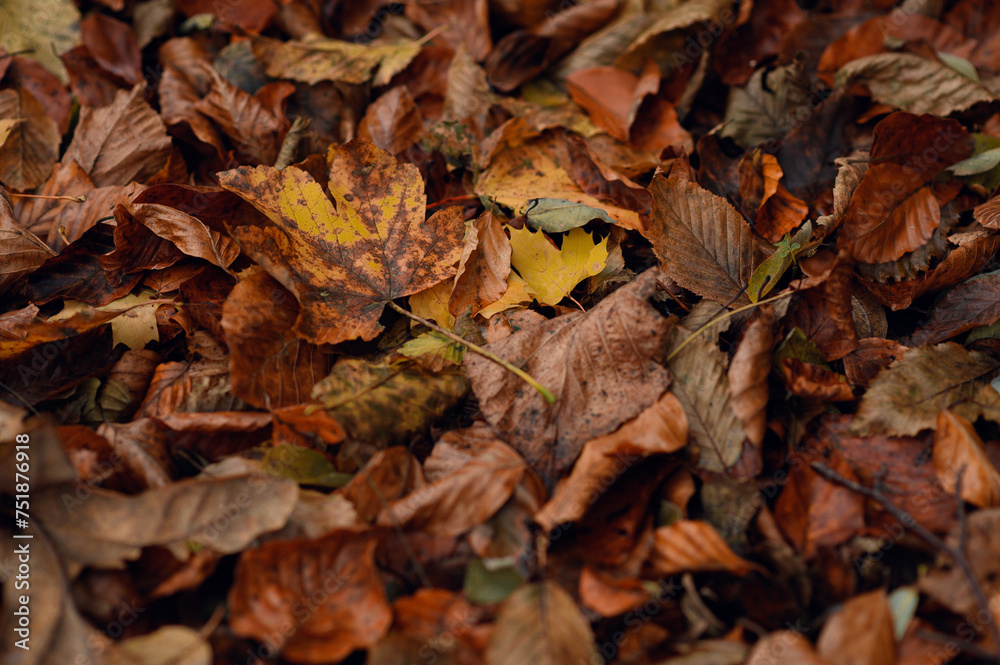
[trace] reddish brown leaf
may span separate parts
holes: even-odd
[[[381,96],[369,106],[358,127],[358,136],[371,142],[380,148],[395,154],[401,153],[413,144],[423,132],[423,124],[420,112],[408,90],[402,86],[396,86]]]
[[[141,54],[133,32],[129,25],[106,15],[96,13],[88,15],[80,24],[81,40],[95,61],[108,72],[121,79],[129,86],[133,86],[143,80],[142,61]]]
[[[894,619],[885,590],[879,590],[856,596],[847,601],[841,609],[827,620],[817,641],[817,652],[832,665],[855,665],[862,663],[869,665],[896,665],[896,640],[894,630]]]
[[[236,285],[230,293],[223,307],[221,323],[229,350],[230,370],[233,394],[258,407],[272,409],[311,402],[314,384],[328,374],[328,364],[324,353],[315,345],[298,339],[292,332],[292,326],[299,315],[299,306],[293,295],[264,272],[258,272]]]
[[[774,311],[770,306],[762,306],[758,317],[754,319],[746,329],[734,355],[727,372],[732,397],[730,403],[733,411],[742,423],[745,434],[750,443],[759,448],[762,443],[766,427],[768,394],[768,378],[772,363],[771,352],[775,343],[774,330]]]
[[[0,146],[0,181],[10,189],[23,191],[34,188],[46,179],[57,157],[60,137],[56,122],[50,118],[41,103],[27,90],[2,90],[0,94],[0,122],[14,123]]]
[[[949,339],[978,326],[993,324],[1000,319],[1000,273],[987,273],[973,278],[952,288],[935,304],[928,321],[917,330],[909,339],[910,345],[915,346],[929,343],[933,344]]]
[[[900,112],[891,115],[876,126],[871,152],[872,163],[855,191],[847,211],[841,235],[857,260],[868,263],[893,261],[925,244],[940,222],[940,208],[928,184],[946,167],[969,156],[971,148],[968,132],[956,121],[939,119],[929,115],[918,116]]]
[[[1000,505],[1000,474],[990,459],[981,439],[969,420],[944,409],[939,413],[934,443],[934,463],[940,484],[949,490],[955,488],[958,475],[962,474],[961,499],[981,507],[995,507]]]
[[[742,575],[754,570],[761,570],[758,566],[734,554],[716,530],[708,522],[689,520],[679,520],[673,524],[656,530],[656,542],[648,563],[654,574],[660,576],[667,576],[683,572],[708,571],[724,571]]]
[[[349,530],[339,530],[319,539],[268,543],[258,548],[248,550],[241,555],[229,597],[230,625],[236,634],[272,644],[286,659],[298,663],[323,663],[340,661],[356,649],[372,647],[389,627],[392,617],[374,561],[374,552],[380,536],[378,531],[357,532]],[[275,632],[275,626],[290,626],[291,630]],[[303,608],[310,609],[303,618]]]

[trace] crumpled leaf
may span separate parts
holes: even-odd
[[[731,138],[745,149],[782,136],[795,126],[795,111],[806,102],[811,93],[811,89],[804,60],[797,60],[790,64],[773,68],[763,68],[754,73],[743,88],[732,87],[726,110],[724,127],[720,131],[721,136]]]
[[[455,369],[432,373],[411,362],[395,363],[384,361],[373,363],[361,359],[347,358],[339,361],[328,376],[315,385],[314,395],[353,438],[388,445],[400,442],[426,428],[458,402],[467,390],[468,384],[463,374]]]
[[[651,455],[675,452],[687,445],[688,423],[682,407],[675,396],[668,391],[654,404],[610,434],[592,439],[586,443],[569,476],[559,482],[551,498],[534,516],[534,520],[546,530],[551,530],[558,524],[579,520],[602,492],[608,489],[608,479],[616,476],[615,471],[623,462],[641,459]]]
[[[229,623],[234,633],[269,644],[291,662],[320,664],[340,661],[356,649],[372,647],[390,626],[392,616],[375,563],[374,554],[380,535],[379,531],[358,532],[341,528],[321,538],[290,541],[273,541],[243,553],[237,566],[235,580],[229,594]],[[288,630],[276,631],[276,626],[292,627]]]
[[[457,536],[487,521],[508,501],[527,470],[524,460],[511,447],[499,440],[493,440],[477,451],[474,457],[458,468],[385,507],[378,518],[377,523],[388,527],[397,524],[405,529],[440,536]]]
[[[985,407],[995,408],[1000,396],[987,384],[1000,366],[1000,362],[981,352],[967,350],[958,344],[948,342],[937,345],[912,348],[875,379],[862,399],[853,429],[859,434],[882,433],[897,435],[914,435],[922,429],[936,429],[938,412],[946,408],[965,418],[975,419]]]
[[[593,242],[591,235],[582,229],[573,229],[563,236],[561,248],[556,248],[543,232],[535,232],[525,229],[510,229],[511,264],[526,282],[526,291],[542,304],[555,305],[565,298],[571,298],[570,293],[579,282],[602,271],[608,258],[607,237],[597,243]]]
[[[749,297],[741,293],[762,258],[762,251],[747,222],[729,203],[694,183],[672,175],[668,178],[656,174],[650,186],[653,197],[653,212],[645,234],[649,239],[665,273],[685,288],[704,297],[724,303],[736,299],[737,304],[749,304]]]
[[[854,83],[862,83],[868,88],[876,101],[916,114],[928,113],[943,117],[958,111],[963,111],[980,102],[990,102],[995,98],[982,84],[967,77],[945,64],[910,53],[884,53],[856,59],[842,67],[837,73],[835,81],[837,87],[847,87]]]
[[[101,108],[83,107],[73,138],[62,159],[65,164],[74,159],[89,176],[95,187],[118,186],[134,181],[146,181],[166,163],[171,151],[171,142],[162,120],[144,99],[145,83],[140,83],[131,89],[119,91],[111,105]]]
[[[769,395],[768,382],[772,360],[771,352],[775,344],[774,325],[775,316],[772,306],[765,305],[758,310],[760,314],[747,327],[733,357],[727,372],[731,393],[730,403],[733,412],[741,421],[745,435],[750,443],[759,448],[763,442],[767,417],[766,409]]]
[[[261,534],[276,530],[283,526],[294,507],[298,496],[298,485],[285,479],[245,476],[218,480],[184,480],[136,495],[128,496],[94,487],[83,501],[59,486],[38,493],[32,503],[33,513],[52,535],[63,558],[78,570],[84,565],[119,569],[126,561],[138,558],[141,548],[153,545],[180,545],[186,541],[195,542],[222,553],[235,553],[244,549]],[[234,504],[242,507],[234,517],[231,511]]]
[[[511,246],[500,218],[491,210],[485,210],[466,233],[463,250],[449,303],[449,311],[456,316],[467,309],[474,315],[487,305],[498,301],[508,289],[507,279],[510,274]]]
[[[929,319],[911,336],[909,342],[911,346],[940,342],[982,325],[990,325],[1000,320],[1000,271],[993,271],[989,273],[978,275],[949,290],[934,306]]]
[[[255,38],[252,43],[254,53],[269,76],[297,80],[311,85],[324,81],[336,81],[344,83],[361,84],[371,80],[374,86],[385,85],[397,73],[403,70],[419,53],[431,34],[419,40],[390,44],[368,45],[310,35],[303,39],[284,42],[266,38]]]
[[[566,314],[548,322],[515,333],[486,348],[515,363],[556,395],[556,403],[549,405],[539,393],[500,366],[475,354],[466,353],[465,362],[472,385],[487,421],[544,477],[554,480],[573,463],[585,441],[607,433],[657,400],[670,381],[670,373],[662,363],[664,340],[670,324],[648,302],[656,288],[657,270],[649,270],[631,283],[612,294],[590,312]]]
[[[6,191],[0,188],[0,295],[4,292],[25,273],[31,273],[54,255],[53,251],[36,236],[19,223],[15,217]]]
[[[573,598],[553,580],[521,586],[505,601],[498,614],[485,654],[485,661],[491,665],[563,665],[569,663],[589,663],[594,657],[594,637],[587,619],[582,615]]]
[[[418,169],[412,164],[400,165],[392,155],[367,142],[357,140],[330,150],[329,199],[313,177],[299,168],[243,167],[219,174],[221,185],[256,206],[274,225],[233,226],[230,231],[242,248],[296,296],[302,308],[294,328],[296,334],[314,343],[337,343],[359,337],[370,341],[382,330],[378,320],[385,302],[426,289],[453,275],[462,245],[461,207],[439,211],[424,222],[426,198]]]
[[[708,336],[698,335],[668,362],[675,379],[670,389],[679,399],[687,415],[691,436],[699,454],[698,463],[699,468],[722,473],[741,457],[745,437],[743,424],[734,412],[725,356]],[[676,325],[669,333],[669,348],[674,349],[692,333]]]

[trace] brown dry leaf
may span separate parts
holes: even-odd
[[[164,487],[170,484],[175,473],[174,464],[169,453],[165,432],[157,428],[151,418],[141,418],[128,423],[101,423],[96,432],[108,441],[114,453],[141,483],[144,489]]]
[[[743,202],[743,210],[746,215],[754,220],[754,232],[773,243],[778,243],[786,234],[795,230],[805,218],[809,211],[809,206],[803,201],[789,192],[781,181],[784,175],[781,167],[775,157],[758,147],[741,158],[739,167],[740,179],[740,196]]]
[[[747,327],[732,359],[727,373],[731,394],[730,403],[733,413],[740,419],[745,434],[750,443],[759,448],[763,441],[767,417],[766,409],[769,395],[768,390],[768,378],[771,367],[771,353],[775,342],[774,329],[774,311],[772,306],[766,305],[758,309],[759,314]]]
[[[211,228],[200,220],[178,209],[154,203],[119,204],[135,221],[140,223],[157,236],[169,242],[184,254],[202,259],[224,269],[228,268],[239,255],[239,248],[230,238]]]
[[[423,134],[423,124],[420,112],[407,88],[403,86],[398,86],[391,89],[369,105],[365,115],[358,126],[358,138],[370,141],[381,149],[398,155],[412,145]]]
[[[867,387],[881,371],[889,367],[893,361],[902,356],[908,348],[894,341],[875,337],[859,340],[858,348],[853,351],[843,358],[845,374],[851,385]]]
[[[272,165],[276,160],[282,141],[290,126],[288,119],[282,114],[267,106],[257,97],[251,95],[224,79],[215,68],[206,63],[201,63],[204,74],[211,82],[211,88],[208,94],[193,103],[193,109],[213,120],[222,132],[231,138],[241,159]],[[295,90],[291,84],[285,82],[280,84],[284,93],[289,94]]]
[[[874,100],[916,114],[931,114],[944,117],[956,112],[965,110],[980,102],[992,102],[995,96],[984,86],[944,63],[909,53],[886,53],[856,59],[841,68],[837,73],[835,81],[838,87],[848,87],[855,83],[864,84],[869,90]]]
[[[946,408],[963,417],[975,419],[990,402],[982,402],[982,396],[996,397],[996,392],[986,384],[1000,366],[1000,362],[987,354],[968,350],[957,344],[947,342],[938,345],[912,348],[875,379],[862,399],[853,429],[859,434],[884,433],[899,435],[913,435],[926,428],[933,429],[937,426],[938,413]]]
[[[981,507],[995,507],[1000,505],[1000,476],[972,423],[967,419],[957,415],[948,409],[944,409],[938,414],[935,434],[933,459],[940,484],[949,491],[955,488],[958,475],[962,474],[961,499]]]
[[[804,362],[796,358],[786,358],[780,358],[781,375],[791,393],[804,398],[820,401],[851,401],[855,398],[851,387],[844,376],[815,364]]]
[[[329,373],[326,355],[315,345],[298,339],[291,330],[299,314],[299,306],[293,295],[265,272],[261,271],[249,276],[234,287],[223,305],[221,323],[229,350],[230,373],[234,395],[258,407],[272,409],[311,402],[314,385]]]
[[[657,400],[670,382],[670,371],[662,364],[664,343],[670,324],[650,304],[660,272],[654,268],[608,297],[590,312],[566,314],[548,322],[517,332],[487,348],[500,356],[521,364],[523,369],[557,396],[554,404],[548,404],[541,395],[516,376],[491,361],[474,354],[466,354],[465,361],[472,385],[487,421],[547,480],[554,481],[571,466],[586,441],[607,433]]]
[[[591,440],[586,443],[569,476],[559,482],[551,498],[533,517],[548,532],[561,523],[579,520],[609,486],[609,480],[621,475],[631,465],[648,456],[679,451],[687,442],[687,419],[677,398],[671,393],[666,393],[654,404],[612,433]]]
[[[896,645],[893,616],[885,590],[881,589],[856,596],[846,601],[840,610],[827,619],[817,641],[816,649],[819,655],[831,665],[896,665]]]
[[[484,655],[486,665],[562,665],[570,663],[589,663],[594,656],[594,637],[589,623],[578,608],[573,598],[553,580],[521,586],[502,605],[495,621],[494,628]]]
[[[79,613],[70,590],[70,582],[66,577],[65,568],[47,531],[33,526],[29,532],[31,539],[22,540],[6,530],[0,530],[3,540],[0,550],[0,560],[12,571],[7,575],[12,576],[19,558],[23,558],[26,550],[30,559],[30,573],[23,578],[30,586],[22,585],[20,589],[12,582],[3,585],[4,607],[8,608],[0,626],[7,636],[0,645],[0,658],[3,662],[21,665],[53,665],[57,663],[71,663],[81,658],[95,665],[118,665],[123,662],[130,665],[132,661],[115,659],[118,654],[116,644],[103,633],[95,629]],[[25,627],[15,610],[24,607],[31,622]],[[30,604],[19,603],[27,592]],[[25,531],[19,530],[18,535],[24,535]]]
[[[0,294],[4,293],[22,276],[33,272],[55,254],[45,243],[19,223],[15,217],[6,191],[0,186]]]
[[[935,304],[928,321],[919,328],[908,340],[911,346],[940,342],[982,325],[990,325],[1000,320],[1000,272],[994,272],[978,275],[952,288]]]
[[[653,197],[652,215],[644,234],[649,239],[665,273],[672,279],[687,289],[701,296],[725,303],[735,299],[737,304],[749,304],[749,299],[743,291],[754,270],[763,258],[763,254],[749,226],[740,214],[722,198],[713,194],[694,183],[672,175],[669,179],[657,174],[649,187]]]
[[[381,536],[381,531],[337,530],[320,539],[285,541],[274,541],[246,551],[241,555],[229,596],[230,626],[237,635],[268,643],[287,660],[298,663],[324,663],[340,661],[356,649],[372,647],[388,629],[392,616],[374,560],[375,549]],[[275,631],[280,626],[292,627],[288,630]]]
[[[385,302],[424,290],[453,275],[461,250],[461,207],[439,211],[424,222],[426,198],[418,169],[412,164],[401,165],[388,153],[365,141],[354,141],[331,149],[328,155],[330,200],[310,174],[293,166],[280,171],[269,167],[241,168],[220,174],[220,183],[259,209],[274,223],[270,225],[234,226],[229,230],[243,249],[298,298],[301,308],[294,333],[313,343],[337,343],[359,337],[370,341],[382,330],[378,320]]]
[[[675,379],[670,389],[678,398],[687,416],[691,436],[698,455],[697,467],[714,472],[724,472],[739,460],[742,453],[745,436],[742,423],[732,407],[732,393],[727,375],[726,358],[709,336],[698,335],[668,362]],[[669,348],[674,349],[693,334],[678,325],[670,330]]]
[[[605,617],[617,616],[637,608],[650,598],[650,593],[639,578],[617,578],[600,569],[585,564],[580,576],[579,591],[582,605]]]
[[[857,260],[867,263],[895,261],[905,254],[923,246],[940,223],[940,207],[929,184],[944,168],[971,155],[971,141],[968,133],[960,123],[927,115],[918,116],[900,112],[889,116],[876,126],[871,152],[871,164],[856,189],[846,212],[841,237]]]
[[[298,487],[294,482],[279,478],[245,476],[220,480],[183,480],[130,497],[94,487],[81,499],[73,492],[57,486],[37,494],[32,504],[33,515],[46,526],[67,564],[76,571],[85,566],[121,568],[127,560],[138,558],[141,548],[153,545],[173,545],[195,542],[222,553],[240,552],[263,533],[276,530],[284,525],[297,501]],[[232,506],[241,506],[237,514],[232,514]]]
[[[995,603],[1000,590],[1000,559],[995,555],[1000,549],[1000,508],[989,508],[976,511],[968,515],[966,523],[954,523],[945,543],[957,551],[960,547],[967,557],[977,581],[991,604]],[[970,617],[976,616],[979,609],[975,595],[961,566],[957,565],[949,555],[940,553],[933,569],[918,581],[920,591],[958,615]],[[970,622],[975,630],[985,630],[985,622]]]
[[[399,525],[406,529],[441,536],[457,536],[488,520],[508,501],[527,470],[524,460],[511,447],[495,438],[472,459],[461,467],[385,507],[378,518],[377,523],[386,526]]]
[[[820,657],[806,637],[799,632],[788,630],[781,630],[766,635],[753,646],[746,660],[745,665],[831,665],[827,661]]]
[[[474,315],[487,305],[498,301],[508,289],[507,280],[511,270],[510,261],[512,250],[501,220],[492,210],[485,210],[469,228],[466,234],[463,250],[449,303],[449,311],[456,316],[467,310]]]
[[[74,159],[82,167],[96,187],[117,186],[134,181],[145,182],[165,165],[171,151],[171,141],[162,120],[144,99],[145,83],[140,83],[129,91],[119,91],[111,105],[99,109],[83,108],[73,138],[62,159],[65,164]]]
[[[650,61],[641,79],[630,72],[616,67],[608,66],[576,70],[566,78],[566,86],[575,101],[586,109],[597,126],[619,141],[628,142],[631,127],[646,96],[657,92],[660,81],[660,70]]]
[[[419,462],[405,447],[396,446],[378,452],[357,472],[352,480],[340,490],[341,494],[353,503],[360,519],[370,522],[374,521],[385,506],[385,502],[391,502],[417,491],[426,484]]]
[[[22,191],[32,189],[46,180],[55,162],[59,152],[60,134],[57,124],[48,114],[44,106],[27,90],[7,90],[0,91],[0,122],[9,121],[13,123],[5,137],[0,143],[0,182],[10,189]]]
[[[859,532],[864,527],[865,503],[864,497],[821,476],[811,468],[810,463],[821,462],[849,480],[858,481],[855,473],[840,454],[825,441],[792,454],[787,483],[777,501],[774,511],[775,518],[787,538],[806,559],[813,558],[821,547],[831,547],[842,543]]]
[[[655,575],[663,577],[683,572],[714,571],[724,571],[739,575],[743,575],[755,570],[764,571],[759,566],[736,555],[729,547],[712,525],[707,522],[694,520],[680,520],[670,525],[656,529],[655,536],[655,544],[648,561],[648,566]]]

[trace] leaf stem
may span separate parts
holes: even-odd
[[[480,346],[467,340],[452,332],[439,326],[432,322],[409,311],[390,300],[387,304],[397,312],[424,325],[438,333],[480,355],[498,364],[514,374],[536,389],[549,404],[553,404],[556,400],[555,395],[528,374],[508,361]]]
[[[703,332],[713,325],[722,321],[736,314],[795,294],[798,291],[787,291],[785,292],[760,301],[724,313],[716,317],[704,324],[700,327],[673,349],[666,359],[668,361],[672,359],[689,343]]]
[[[7,193],[12,197],[29,198],[47,200],[76,202],[81,203],[86,202],[87,198],[85,195],[76,196],[56,195],[37,195],[11,192]]]

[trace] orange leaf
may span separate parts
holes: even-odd
[[[1000,505],[1000,475],[990,458],[978,434],[969,420],[952,412],[947,408],[938,413],[935,436],[933,461],[942,487],[949,492],[955,488],[958,474],[962,473],[961,499],[981,507],[995,507]]]
[[[650,557],[649,564],[657,575],[664,576],[682,572],[711,571],[725,571],[740,575],[743,575],[753,570],[762,570],[759,566],[736,555],[729,547],[712,525],[706,522],[693,520],[680,520],[668,526],[657,529],[654,549]]]

